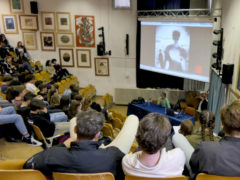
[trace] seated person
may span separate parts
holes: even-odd
[[[47,60],[45,65],[46,67],[46,71],[48,72],[51,79],[55,79],[56,81],[56,72],[54,66],[52,64],[51,60]]]
[[[191,135],[186,136],[186,137],[190,143],[193,147],[194,148],[196,148],[197,144],[198,143],[202,141],[219,141],[220,139],[220,137],[214,137],[213,132],[213,130],[215,126],[215,117],[213,113],[207,110],[201,112],[199,118],[201,126],[201,130],[200,131],[195,133]]]
[[[15,109],[19,109],[20,105],[21,106],[23,98],[26,93],[25,86],[21,85],[17,85],[19,86],[11,86],[7,89],[6,94],[6,99],[14,105]]]
[[[4,58],[11,55],[9,53],[5,46],[4,42],[0,41],[0,56],[2,59],[6,59]]]
[[[10,107],[1,108],[0,106],[0,123],[5,124],[14,123],[19,132],[21,133],[23,137],[22,136],[22,141],[27,143],[29,144],[36,145],[36,144],[31,137],[28,132],[25,125],[23,120],[21,116],[17,114],[13,106],[8,106]]]
[[[57,60],[56,59],[52,59],[52,61],[51,61],[55,69],[56,74],[57,76],[56,80],[59,81],[63,79],[65,77],[70,76],[70,74],[67,69],[63,68],[62,67],[61,65],[57,64]]]
[[[47,88],[47,84],[43,83],[41,84],[40,84],[38,88],[39,88],[39,90],[38,95],[42,96],[45,102],[46,100],[47,102],[47,95],[48,89]]]
[[[7,75],[3,77],[3,81],[1,85],[1,92],[5,94],[11,80],[13,80],[13,77],[11,75]]]
[[[190,160],[190,163],[193,173],[197,174],[203,172],[209,174],[217,175],[222,176],[233,176],[240,177],[240,160],[239,162],[240,153],[239,149],[240,149],[240,100],[235,100],[231,105],[227,105],[223,107],[220,111],[221,121],[223,125],[225,132],[225,136],[219,142],[215,141],[207,142],[202,142],[198,144]]]
[[[81,102],[74,100],[72,100],[69,108],[68,114],[68,118],[70,119],[74,118],[77,114],[79,112],[81,112],[81,108],[82,106]]]
[[[23,52],[24,56],[27,57],[27,51],[25,47],[22,43],[23,42],[19,41],[17,43],[17,47],[15,48],[15,52],[18,57],[20,54],[20,52]]]
[[[179,133],[183,134],[184,136],[191,135],[193,132],[193,125],[192,121],[187,119],[188,120],[184,120],[182,121],[180,126]]]
[[[42,132],[45,137],[49,137],[53,136],[55,129],[55,123],[50,121],[50,116],[47,110],[45,103],[41,100],[37,99],[33,99],[30,104],[30,112],[29,116],[30,120],[32,120],[34,124],[40,128]]]
[[[36,80],[35,79],[34,75],[30,74],[28,74],[25,79],[26,83],[25,85],[27,90],[33,93],[37,94],[39,91],[39,89],[34,85],[36,84],[34,84]]]
[[[122,165],[124,173],[136,176],[147,177],[152,177],[157,178],[182,175],[183,169],[184,171],[185,157],[184,152],[178,148],[168,151],[166,151],[165,145],[170,134],[171,130],[171,125],[168,119],[161,115],[156,113],[150,113],[143,118],[140,122],[136,137],[138,143],[142,150],[142,151],[131,154],[125,155],[122,161]]]
[[[116,180],[124,179],[121,165],[121,161],[124,154],[128,152],[131,146],[134,139],[134,135],[136,131],[138,123],[138,120],[136,116],[132,116],[129,122],[128,120],[128,125],[134,125],[130,127],[127,127],[126,125],[124,133],[119,132],[119,137],[109,145],[107,147],[99,148],[100,144],[94,140],[97,139],[104,124],[104,117],[101,113],[94,111],[86,111],[78,114],[76,118],[77,120],[77,124],[74,129],[75,133],[77,134],[77,138],[72,138],[68,139],[65,143],[48,149],[33,156],[25,164],[23,168],[40,170],[42,172],[46,175],[50,175],[54,172],[79,173],[91,173],[110,172],[114,174]],[[126,141],[126,136],[128,137],[128,141]],[[128,128],[132,130],[130,132]]]
[[[5,60],[3,63],[3,67],[5,72],[9,74],[13,74],[16,73],[17,69],[13,64],[12,66],[12,57],[11,56],[7,56],[6,55]]]
[[[166,94],[167,93],[163,92],[161,93],[161,97],[158,98],[158,100],[157,104],[163,107],[167,108],[171,108],[168,98],[167,99]]]

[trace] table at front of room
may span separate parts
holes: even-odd
[[[166,108],[158,106],[158,105],[152,103],[146,102],[148,103],[138,104],[128,104],[128,110],[127,115],[131,115],[132,114],[136,115],[139,119],[140,120],[146,115],[152,112],[155,112],[160,114],[168,118],[173,126],[175,126],[180,125],[182,121],[188,119],[192,121],[194,126],[195,122],[194,121],[194,117],[190,115],[184,113],[180,113],[180,115],[172,116],[167,115],[166,112]]]

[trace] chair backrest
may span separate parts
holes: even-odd
[[[33,129],[36,136],[38,140],[43,141],[46,147],[46,148],[50,147],[48,143],[47,142],[47,141],[40,128],[37,126],[33,124],[32,125]]]
[[[199,173],[201,174],[198,174],[196,180],[240,180],[240,177],[235,177],[223,176],[211,175],[203,173]]]
[[[23,166],[26,161],[25,159],[9,159],[5,160],[0,160],[0,170],[12,170],[23,169]]]
[[[196,110],[192,107],[186,107],[185,112],[187,114],[194,116],[196,112]]]
[[[113,139],[114,137],[113,129],[111,125],[112,124],[106,123],[104,123],[104,126],[101,131],[102,131],[103,135],[106,136],[107,136]]]
[[[119,128],[117,129],[121,130],[123,125],[122,121],[118,118],[113,118],[112,120],[112,124],[114,128]]]
[[[112,173],[107,172],[103,173],[96,173],[88,174],[72,173],[65,173],[53,172],[53,174],[54,180],[80,180],[78,179],[85,180],[114,180],[114,175],[113,177]]]
[[[3,180],[46,180],[46,178],[40,171],[34,170],[0,170],[0,179]]]
[[[125,180],[187,180],[188,178],[189,177],[183,176],[182,175],[180,176],[167,177],[161,178],[155,178],[141,177],[134,176],[128,175],[126,175],[125,178]]]

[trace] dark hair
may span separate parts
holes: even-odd
[[[51,96],[55,95],[53,94],[57,92],[57,89],[53,88],[49,90],[48,93],[48,97],[47,98],[49,103],[51,99]]]
[[[164,92],[162,92],[161,95],[164,95],[162,96],[166,97],[166,93]]]
[[[43,81],[42,80],[37,80],[35,83],[35,85],[38,89],[42,83],[43,85]]]
[[[140,122],[137,133],[136,138],[137,141],[142,150],[150,154],[153,154],[163,148],[168,138],[171,131],[171,125],[168,119],[168,118],[156,113],[151,113],[147,115],[143,117],[143,118]]]
[[[27,76],[26,74],[25,81],[28,82],[35,79],[34,75],[30,74],[28,74]]]
[[[19,96],[19,94],[23,92],[25,88],[24,86],[20,85],[16,86],[12,86],[8,87],[8,89],[6,91],[6,99],[10,102],[18,96]]]
[[[57,95],[52,95],[49,103],[51,104],[49,105],[59,105],[60,103],[60,97]]]
[[[77,136],[80,140],[80,138],[86,139],[90,139],[89,140],[94,138],[97,133],[101,130],[104,124],[105,120],[103,114],[96,111],[84,111],[86,112],[81,112],[78,114],[77,115]]]
[[[79,101],[73,100],[72,101],[69,108],[68,112],[68,116],[70,120],[71,119],[76,116],[77,112],[78,114],[77,107],[81,105],[81,103]]]
[[[78,101],[82,101],[83,97],[81,96],[83,95],[78,94],[74,95],[73,99]]]
[[[32,99],[32,100],[30,104],[30,108],[32,111],[41,110],[45,108],[46,106],[46,105],[42,100],[38,99],[34,99],[36,98]]]
[[[61,97],[60,102],[60,109],[65,110],[66,108],[67,110],[70,103],[70,99],[69,96],[65,96],[65,95]]]
[[[79,93],[79,87],[75,84],[71,84],[70,86],[70,90],[73,92],[75,92]]]
[[[239,135],[240,133],[240,100],[235,100],[231,105],[227,105],[225,106],[220,110],[221,120],[224,127],[225,132],[232,136],[235,135]]]
[[[31,100],[37,96],[35,94],[31,92],[27,92],[24,96],[23,100],[26,101]]]
[[[189,135],[191,135],[193,131],[193,125],[192,121],[187,119],[188,120],[183,120],[181,123],[179,131],[179,133],[183,134],[184,136]]]
[[[215,118],[214,114],[211,111],[205,110],[201,112],[199,116],[200,124],[201,122],[201,127],[202,141],[205,141],[205,129],[208,128],[209,128],[209,135],[210,141],[214,141],[213,135],[213,131],[215,124]]]
[[[95,102],[93,102],[90,107],[95,110],[99,112],[103,111],[102,110],[100,105]]]
[[[47,60],[45,66],[49,66],[49,63],[52,61],[48,60]]]
[[[56,59],[52,59],[51,62],[53,63],[57,61]]]
[[[11,86],[15,86],[20,85],[22,84],[18,81],[13,79],[14,80],[11,80],[8,86],[10,87]]]
[[[7,75],[3,77],[3,82],[7,82],[13,80],[13,77],[11,75]]]
[[[38,86],[38,87],[41,92],[44,88],[47,88],[47,84],[43,83]],[[35,82],[35,84],[36,84],[36,83]]]

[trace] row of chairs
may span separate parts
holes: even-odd
[[[88,85],[88,86],[80,90],[80,94],[85,98],[87,99],[91,99],[96,96],[96,91],[95,87],[91,84]]]

